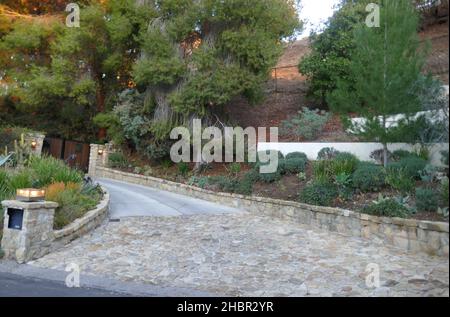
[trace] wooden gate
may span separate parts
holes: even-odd
[[[87,172],[89,163],[90,145],[86,143],[84,143],[56,138],[45,138],[42,152],[53,157],[64,160],[68,165],[74,168]]]

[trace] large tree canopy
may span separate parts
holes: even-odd
[[[42,1],[34,8],[31,0],[20,6],[14,1],[7,3],[24,18],[15,18],[0,36],[2,51],[0,62],[5,70],[1,77],[8,82],[9,96],[13,98],[15,108],[51,117],[50,121],[63,136],[69,137],[83,132],[86,139],[93,134],[94,128],[91,124],[93,115],[112,109],[119,92],[129,87],[137,87],[142,96],[142,104],[133,104],[133,112],[143,116],[143,121],[150,125],[141,131],[149,131],[143,138],[160,140],[166,139],[171,128],[176,124],[188,124],[194,115],[204,117],[228,104],[233,97],[242,95],[255,102],[260,95],[260,84],[267,78],[270,69],[276,62],[282,48],[282,40],[292,35],[300,26],[295,6],[296,0],[110,0],[86,0],[82,6],[80,28],[67,28],[64,24],[64,13],[52,16],[65,8],[66,1],[52,2]],[[105,120],[111,122],[118,122],[116,117]]]
[[[0,3],[13,11],[24,14],[42,15],[43,14],[53,14],[56,12],[61,12],[65,9],[67,4],[75,2],[80,5],[89,3],[95,1],[87,0],[76,1],[66,0],[1,0]]]
[[[59,130],[60,136],[69,137],[80,136],[84,139],[94,138],[95,127],[92,123],[92,118],[96,113],[105,111],[109,105],[111,109],[117,92],[131,84],[130,69],[139,53],[137,38],[140,29],[146,27],[151,15],[151,11],[135,7],[135,0],[110,0],[104,6],[96,3],[81,8],[81,28],[69,28],[64,25],[65,18],[41,17],[30,19],[20,19],[15,22],[12,30],[1,39],[0,46],[6,48],[3,60],[7,72],[4,77],[8,80],[11,95],[18,100],[16,107],[23,111],[49,116],[57,125],[49,130]],[[54,22],[48,24],[49,19]]]
[[[292,35],[299,26],[299,21],[293,0],[172,0],[168,1],[147,1],[146,5],[153,8],[158,15],[141,34],[142,56],[133,68],[136,82],[141,89],[146,89],[147,108],[151,110],[153,118],[150,129],[157,139],[165,139],[175,123],[187,123],[195,115],[204,117],[221,106],[227,105],[234,96],[242,95],[255,102],[260,95],[261,83],[266,79],[270,69],[276,63],[281,51],[281,40]]]

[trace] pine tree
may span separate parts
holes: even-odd
[[[401,133],[398,128],[409,129],[408,123],[416,112],[421,110],[420,98],[414,89],[420,78],[425,58],[425,50],[421,48],[417,33],[419,21],[418,14],[410,0],[381,0],[380,5],[380,27],[369,27],[363,22],[355,29],[355,49],[351,57],[350,72],[356,83],[351,88],[346,80],[338,80],[336,90],[328,99],[330,105],[333,110],[346,114],[352,112],[364,118],[365,122],[361,125],[352,127],[361,137],[367,140],[381,142],[384,149],[384,165],[388,164],[387,151],[387,143],[395,142]],[[403,113],[405,119],[396,127],[392,126],[388,120],[389,116]]]
[[[147,107],[153,111],[151,132],[156,139],[166,139],[174,124],[188,124],[194,116],[202,118],[206,121],[211,112],[219,112],[221,107],[225,106],[236,96],[243,96],[254,102],[261,96],[261,85],[267,78],[271,68],[275,65],[282,50],[281,40],[292,35],[300,25],[295,6],[296,0],[235,0],[231,1],[213,0],[172,0],[170,1],[147,1],[147,6],[153,7],[157,13],[157,18],[152,21],[148,29],[143,30],[141,37],[143,54],[134,67],[134,77],[141,90],[146,90]]]

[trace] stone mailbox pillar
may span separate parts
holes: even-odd
[[[3,237],[1,242],[1,246],[5,254],[5,258],[16,260],[19,264],[41,257],[49,252],[50,246],[54,238],[53,233],[54,213],[59,204],[45,201],[39,202],[23,202],[14,200],[12,201],[3,201],[2,205],[4,209],[4,220]]]

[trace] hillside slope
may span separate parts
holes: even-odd
[[[309,39],[303,39],[287,45],[276,67],[272,72],[272,78],[266,83],[265,98],[263,102],[253,106],[241,98],[234,99],[227,108],[227,113],[234,124],[244,127],[280,127],[282,121],[292,117],[303,107],[315,107],[314,103],[306,99],[307,84],[306,78],[299,73],[297,66],[302,58],[310,52]],[[445,23],[430,25],[418,35],[423,40],[428,40],[431,44],[431,50],[426,65],[426,71],[431,73],[448,85],[449,81],[449,28],[448,19]],[[349,137],[343,131],[339,118],[334,117],[316,141],[325,142],[335,142],[350,141]],[[300,141],[289,137],[280,135],[280,141]]]

